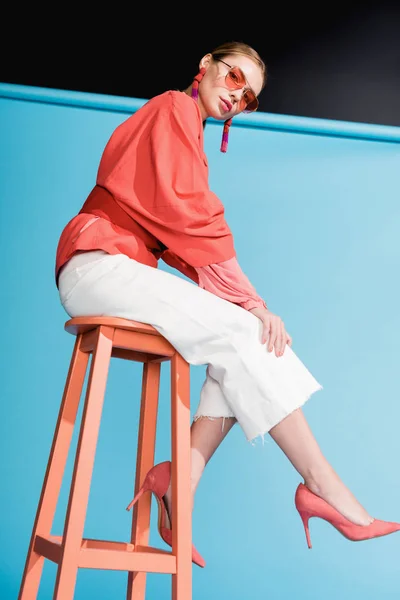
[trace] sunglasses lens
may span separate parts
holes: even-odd
[[[246,104],[245,105],[243,109],[246,112],[252,112],[258,109],[258,102],[257,98],[254,94],[254,93],[250,91],[246,91],[243,95],[242,101]]]
[[[246,82],[243,72],[237,67],[232,67],[226,75],[226,81],[228,86],[232,89],[240,88],[244,86]]]

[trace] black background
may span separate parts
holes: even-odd
[[[355,2],[324,4],[239,4],[235,7],[226,3],[204,5],[188,4],[173,10],[164,4],[153,4],[127,12],[118,5],[106,5],[93,21],[82,18],[80,13],[60,12],[58,17],[46,15],[47,22],[37,17],[33,27],[29,27],[28,15],[19,39],[13,36],[13,44],[5,43],[0,69],[1,82],[147,99],[168,89],[182,89],[191,83],[201,57],[224,41],[239,40],[252,45],[267,63],[270,78],[260,97],[260,108],[262,112],[400,126],[400,0],[393,2]]]

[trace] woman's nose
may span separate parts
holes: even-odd
[[[242,99],[244,89],[243,88],[239,89],[230,91],[230,95],[231,101],[234,106],[240,103]]]
[[[241,97],[242,97],[243,89],[237,89],[235,90],[231,90],[230,93],[230,97],[232,101],[232,103],[236,103],[240,101]]]

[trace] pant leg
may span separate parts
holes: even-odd
[[[202,417],[206,417],[210,419],[223,418],[221,430],[224,431],[225,418],[235,416],[228,404],[222,392],[220,384],[216,380],[212,378],[207,367],[206,373],[206,377],[200,392],[200,399],[198,407],[193,419],[194,421]],[[71,294],[75,285],[87,271],[92,268],[94,262],[98,262],[109,256],[105,251],[88,251],[72,258],[64,268],[60,280],[60,297],[63,305]]]
[[[207,365],[206,373],[206,377],[200,392],[200,399],[198,407],[194,415],[193,422],[202,417],[206,417],[212,420],[218,418],[222,418],[221,432],[224,430],[225,418],[230,417],[236,417],[226,400],[220,385],[218,381],[212,378],[210,374],[210,367]]]
[[[222,418],[221,432],[224,430],[225,418],[230,417],[236,417],[226,401],[219,382],[211,377],[208,365],[206,372],[206,377],[200,392],[200,398],[198,406],[193,418],[194,421],[200,418],[205,417],[211,419]],[[106,252],[100,251],[93,251],[78,255],[72,258],[63,270],[62,279],[60,276],[60,297],[65,305],[65,299],[69,297],[75,285],[90,267],[92,263],[100,261],[105,257],[109,256]]]
[[[208,365],[207,372],[209,379],[218,382],[220,395],[212,381],[205,381],[203,396],[196,414],[202,414],[211,396],[215,395],[222,408],[235,416],[249,443],[266,433],[290,413],[304,404],[314,392],[323,388],[288,345],[283,356],[278,358],[267,350],[268,342],[261,344],[262,323],[256,316],[240,307],[215,295],[176,275],[142,264],[122,254],[114,255],[89,252],[74,256],[60,274],[59,285],[61,302],[69,316],[107,315],[131,319],[150,324],[158,330],[191,365]]]

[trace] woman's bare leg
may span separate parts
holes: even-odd
[[[295,468],[304,479],[304,484],[313,492],[325,500],[353,523],[360,525],[369,525],[373,519],[344,484],[323,455],[319,446],[306,420],[303,411],[299,408],[289,415],[269,431],[270,435],[282,450]]]
[[[223,418],[212,418],[202,417],[193,422],[191,426],[191,474],[192,496],[192,511],[194,504],[194,498],[197,487],[206,465],[227,434],[236,422],[236,417],[224,417],[223,430],[222,429]],[[164,498],[167,508],[169,514],[171,514],[171,505],[172,493],[170,485]],[[166,527],[169,528],[170,524],[167,519]]]
[[[324,456],[305,418],[303,411],[299,408],[289,415],[269,431],[271,436],[285,454],[299,474],[303,477],[305,485],[312,491],[325,500],[353,523],[361,525],[368,525],[373,519],[344,484]],[[236,418],[225,418],[224,431],[221,431],[222,423],[222,417],[212,420],[205,417],[194,422],[191,429],[192,491],[192,508],[193,508],[195,492],[202,474],[207,463],[236,421]],[[171,487],[164,498],[170,514],[171,503]]]

